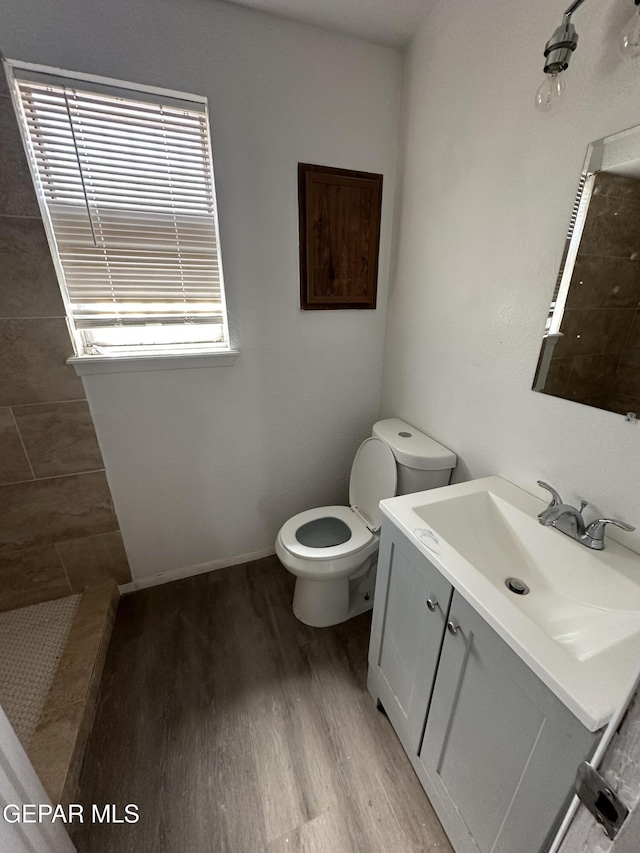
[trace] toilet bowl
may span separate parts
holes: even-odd
[[[455,454],[400,419],[390,419],[374,424],[373,435],[360,444],[352,465],[349,488],[349,506],[326,506],[304,511],[285,522],[277,535],[276,552],[281,562],[296,578],[293,605],[294,614],[301,622],[314,627],[326,627],[345,621],[373,607],[378,547],[382,515],[379,505],[380,501],[396,495],[447,484],[456,461]]]

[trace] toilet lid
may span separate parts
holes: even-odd
[[[395,496],[397,489],[397,471],[395,458],[390,448],[382,439],[372,437],[365,440],[358,449],[351,470],[349,493],[350,506],[364,516],[368,527],[373,531],[378,531],[382,523],[382,514],[379,508],[379,502],[384,499]]]

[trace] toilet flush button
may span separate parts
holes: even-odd
[[[402,431],[398,433],[399,436],[405,438],[412,437],[412,433],[406,431]]]

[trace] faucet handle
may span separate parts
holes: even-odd
[[[594,542],[602,542],[602,547],[604,547],[605,528],[607,524],[612,524],[628,532],[634,531],[636,528],[626,522],[614,519],[598,519],[591,522],[586,528],[585,532]]]
[[[548,508],[549,508],[563,504],[563,500],[555,488],[545,482],[539,479],[537,482],[538,485],[546,490],[551,494],[552,498]]]

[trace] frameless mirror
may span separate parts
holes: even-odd
[[[545,330],[533,386],[533,390],[629,416],[640,415],[640,230],[640,126],[591,143],[588,147]]]

